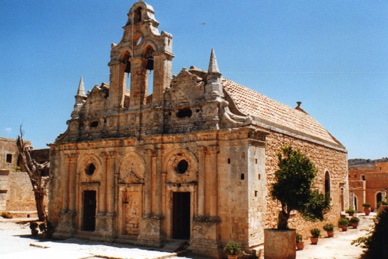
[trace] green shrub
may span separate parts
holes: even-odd
[[[10,219],[14,217],[13,216],[10,212],[6,211],[5,211],[3,212],[2,212],[1,216],[4,218]]]
[[[357,217],[353,217],[350,219],[350,223],[359,223],[360,219]]]
[[[320,230],[318,228],[314,228],[310,230],[310,232],[312,236],[312,237],[317,238],[320,236]]]
[[[370,203],[363,203],[362,206],[365,207],[370,207],[371,206]]]
[[[356,211],[352,208],[350,208],[346,210],[346,213],[353,213]]]
[[[349,224],[349,222],[347,218],[340,218],[338,222],[338,226],[340,227],[344,226],[348,226]]]
[[[388,238],[388,210],[384,210],[378,215],[375,220],[375,224],[373,228],[368,235],[361,237],[351,242],[354,244],[359,245],[362,247],[367,249],[363,258],[369,259],[378,258],[388,258],[388,246],[386,242]]]
[[[240,244],[232,241],[230,242],[228,242],[224,248],[224,252],[229,255],[238,255],[240,252],[241,251]]]
[[[324,225],[323,228],[324,230],[328,232],[332,232],[334,229],[334,225],[330,223],[328,223]]]

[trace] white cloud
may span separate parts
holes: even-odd
[[[8,127],[3,130],[8,133],[12,132],[12,128],[10,127]]]

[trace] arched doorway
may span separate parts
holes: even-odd
[[[354,209],[357,213],[358,209],[358,199],[356,195],[354,195],[354,202],[353,200],[354,204]]]
[[[381,203],[382,199],[382,192],[378,192],[376,195],[376,209],[377,207],[380,201]]]

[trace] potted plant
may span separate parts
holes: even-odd
[[[316,245],[318,242],[318,241],[320,234],[320,230],[318,228],[314,228],[310,230],[311,236],[310,238],[311,242],[312,245]]]
[[[355,210],[354,209],[350,207],[350,208],[346,210],[346,213],[350,214],[349,215],[349,216],[353,216],[355,212]]]
[[[327,235],[329,238],[334,236],[334,225],[330,223],[328,223],[324,225],[323,228],[327,233]]]
[[[347,218],[343,218],[341,217],[338,222],[338,227],[342,229],[342,231],[347,231],[347,228],[349,224],[349,222]]]
[[[224,248],[224,251],[227,255],[228,259],[237,259],[241,251],[240,244],[232,241],[230,242],[228,242]]]
[[[288,228],[288,221],[292,211],[298,211],[305,219],[313,221],[316,220],[323,220],[324,214],[330,207],[330,206],[324,195],[312,189],[313,182],[317,174],[317,170],[314,164],[304,155],[299,150],[295,150],[289,146],[283,146],[277,154],[278,160],[278,169],[275,173],[275,177],[270,192],[271,196],[276,200],[280,202],[281,208],[278,218],[277,229],[265,229],[264,234],[264,258],[296,258],[296,253],[295,249],[296,231]]]
[[[356,229],[358,226],[359,222],[359,218],[354,216],[354,218],[353,216],[350,220],[350,223],[352,227],[352,228]]]
[[[301,234],[297,233],[296,236],[296,244],[297,250],[302,250],[304,249],[304,245],[303,236]]]
[[[371,206],[370,203],[363,203],[362,205],[364,208],[364,212],[367,217],[370,213],[371,211],[371,207],[370,209]]]

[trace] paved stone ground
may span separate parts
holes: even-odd
[[[351,245],[351,242],[361,236],[365,236],[374,225],[373,220],[375,216],[375,213],[371,213],[369,216],[365,216],[364,213],[360,213],[356,216],[360,218],[358,229],[353,229],[350,225],[347,231],[343,232],[340,230],[336,229],[335,233],[333,238],[320,237],[317,245],[310,245],[310,240],[304,240],[305,245],[305,249],[297,252],[297,259],[310,259],[314,258],[325,259],[336,259],[349,258],[353,259],[360,258],[364,251],[360,246]],[[326,236],[326,231],[321,230],[321,236]]]
[[[62,241],[49,241],[37,238],[32,238],[30,234],[28,219],[16,219],[8,220],[0,218],[0,258],[5,259],[12,258],[27,258],[32,259],[37,258],[41,259],[50,258],[59,259],[63,258],[70,259],[74,258],[81,259],[104,258],[119,259],[123,258],[146,259],[168,258],[181,259],[193,259],[191,258],[201,259],[205,257],[201,257],[188,255],[178,255],[174,253],[165,252],[119,244],[115,244],[76,239],[69,239]],[[336,231],[334,238],[320,238],[317,245],[309,245],[309,240],[305,240],[305,249],[297,252],[297,259],[313,258],[322,259],[360,258],[363,252],[362,248],[349,244],[358,237],[365,235],[373,225],[374,213],[367,217],[363,214],[359,214],[360,224],[357,229],[349,228],[347,232]],[[324,230],[320,234],[325,235]]]

